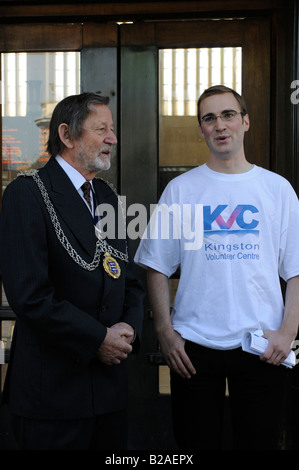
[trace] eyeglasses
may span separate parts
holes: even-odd
[[[220,117],[222,121],[233,121],[236,117],[239,114],[244,115],[244,112],[239,112],[232,110],[228,111],[225,111],[220,114],[221,115],[216,116],[213,114],[208,114],[202,117],[201,120],[203,122],[206,124],[215,124],[217,120],[218,117]]]

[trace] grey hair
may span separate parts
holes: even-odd
[[[69,96],[65,98],[56,105],[51,118],[49,129],[49,135],[47,147],[47,150],[50,155],[54,157],[62,152],[65,147],[59,136],[58,129],[63,122],[69,126],[69,133],[70,137],[76,140],[80,139],[82,134],[82,129],[83,123],[93,111],[93,105],[107,105],[109,102],[109,98],[95,93],[86,92],[81,94]]]

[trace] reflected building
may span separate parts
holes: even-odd
[[[49,157],[46,151],[49,124],[53,110],[56,104],[67,95],[80,93],[80,54],[76,52],[58,52],[54,53],[14,53],[2,54],[2,165],[3,179],[2,190],[15,177],[19,171],[43,166]]]
[[[33,168],[38,168],[44,165],[48,161],[49,157],[47,150],[47,145],[49,133],[49,127],[51,116],[55,107],[57,102],[49,102],[42,103],[42,116],[34,121],[39,129],[39,155],[37,161],[30,166]]]

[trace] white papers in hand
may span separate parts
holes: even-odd
[[[245,333],[242,339],[242,350],[253,354],[262,355],[266,349],[268,345],[268,340],[262,336],[264,332],[261,330],[251,331]],[[291,368],[296,365],[296,358],[295,354],[293,350],[291,350],[288,356],[282,364],[287,367]]]

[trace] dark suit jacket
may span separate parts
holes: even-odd
[[[12,412],[24,416],[35,418],[69,419],[87,417],[102,413],[120,410],[126,406],[127,394],[127,368],[126,361],[114,366],[106,366],[96,358],[96,353],[106,335],[107,327],[121,321],[128,323],[140,332],[143,309],[143,288],[136,279],[131,255],[128,265],[117,259],[122,271],[119,279],[113,279],[105,273],[102,264],[94,271],[87,271],[74,262],[58,240],[41,194],[32,177],[20,176],[5,189],[0,220],[0,267],[3,283],[9,304],[17,317],[9,366],[4,393]],[[51,159],[39,172],[54,206],[63,231],[73,247],[84,260],[90,263],[94,256],[96,239],[92,217],[80,196],[65,173],[55,159]],[[117,195],[99,178],[94,183],[97,201],[110,204],[118,211]],[[108,240],[111,245],[121,251],[125,252],[125,240]]]

